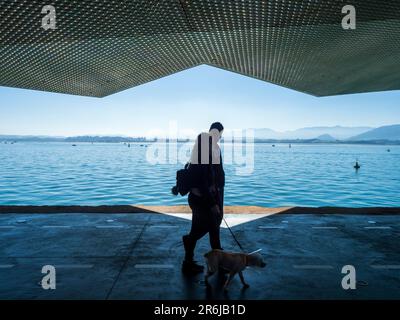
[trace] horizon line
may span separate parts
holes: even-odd
[[[131,135],[115,133],[110,134],[96,133],[81,133],[65,135],[55,134],[33,134],[4,133],[0,133],[0,137],[3,136],[28,137],[37,137],[60,138],[64,138],[87,137],[110,137],[133,138],[160,138],[159,136],[142,134],[144,135]],[[399,123],[394,123],[392,124],[387,124],[379,126],[367,126],[369,125],[349,126],[338,125],[330,126],[324,126],[322,125],[318,126],[302,127],[295,129],[286,130],[282,131],[273,129],[266,127],[247,128],[233,129],[225,129],[225,131],[244,130],[265,130],[265,129],[273,131],[277,133],[286,133],[304,129],[309,129],[324,128],[328,129],[341,128],[347,128],[351,129],[358,128],[368,128],[373,130],[378,128],[385,127],[400,125]],[[177,138],[180,139],[187,139],[187,135],[186,137]],[[201,129],[199,132],[203,132]],[[279,140],[278,138],[274,140]]]

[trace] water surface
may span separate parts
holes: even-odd
[[[78,143],[75,148],[69,143],[22,143],[0,145],[0,205],[97,205],[132,204],[169,205],[186,203],[186,198],[171,196],[170,189],[174,183],[176,170],[183,165],[179,164],[151,165],[146,159],[146,147],[134,142],[129,149],[125,144],[92,144]],[[253,174],[246,176],[237,175],[235,165],[225,165],[227,180],[225,196],[225,205],[258,205],[274,207],[285,206],[350,206],[354,207],[371,206],[400,206],[400,146],[348,145],[293,144],[291,149],[285,144],[277,144],[275,148],[268,144],[255,144],[254,165]],[[357,172],[352,168],[357,157],[363,167]]]

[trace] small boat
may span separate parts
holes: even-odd
[[[273,144],[272,147],[275,147],[275,144]]]
[[[387,152],[391,152],[391,149],[387,149]]]
[[[72,144],[73,148],[74,147],[78,146],[76,144]]]

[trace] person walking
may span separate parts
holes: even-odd
[[[218,143],[221,138],[224,128],[221,123],[217,122],[212,124],[208,133],[201,133],[197,138],[191,156],[190,169],[194,178],[194,187],[191,188],[188,198],[188,202],[192,212],[192,221],[190,233],[182,237],[185,252],[185,256],[182,265],[182,271],[185,273],[203,273],[204,267],[198,264],[194,259],[194,252],[197,241],[208,233],[209,235],[210,245],[212,249],[222,249],[220,239],[220,227],[223,217],[223,197],[225,182],[225,175],[223,167],[221,151]]]

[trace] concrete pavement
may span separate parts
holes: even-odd
[[[224,277],[216,277],[212,280],[213,288],[207,291],[202,276],[186,277],[179,270],[184,251],[180,239],[190,228],[189,216],[182,215],[174,216],[154,213],[116,214],[84,213],[60,214],[0,214],[0,299],[325,299],[400,299],[400,293],[400,223],[398,215],[346,215],[324,214],[261,214],[246,222],[248,215],[226,215],[237,237],[247,250],[251,251],[261,248],[267,264],[265,270],[247,269],[244,276],[251,287],[242,291],[239,278],[235,278],[228,293],[224,294],[221,289]],[[343,290],[341,283],[344,276],[341,272],[343,265],[352,265],[356,268],[357,290]],[[44,265],[53,265],[56,269],[56,290],[44,290],[40,283],[43,276],[41,270]],[[228,230],[224,228],[222,232],[222,242],[225,250],[239,251]],[[208,236],[200,241],[196,252],[198,260],[202,262],[202,254],[208,251]]]

